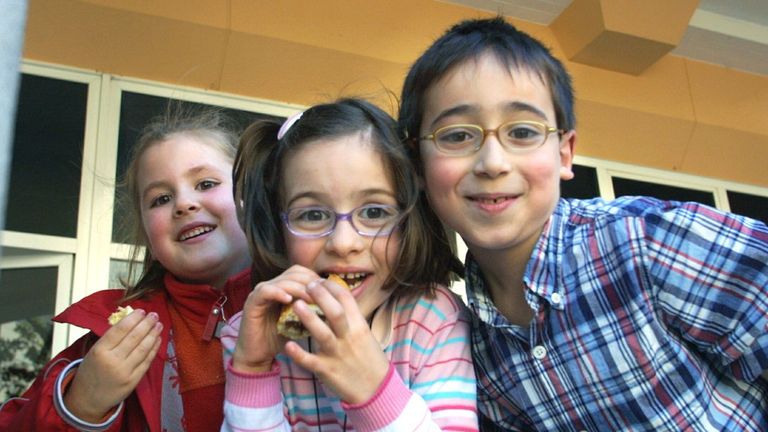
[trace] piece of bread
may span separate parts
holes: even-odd
[[[294,311],[292,305],[285,305],[280,314],[277,324],[277,333],[292,340],[307,338],[310,334]],[[330,274],[328,279],[338,284],[347,289],[350,288],[342,278],[335,274]],[[315,304],[307,305],[322,319],[326,319],[321,309]]]
[[[125,317],[135,310],[130,306],[122,307],[118,305],[117,311],[113,312],[108,318],[108,322],[112,326],[116,324]]]

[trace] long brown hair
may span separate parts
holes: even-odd
[[[408,157],[405,146],[397,137],[395,120],[378,107],[361,99],[345,98],[332,103],[317,105],[310,108],[278,139],[281,124],[267,120],[257,121],[248,127],[241,138],[234,166],[234,193],[241,224],[245,232],[254,262],[253,273],[256,280],[272,279],[289,266],[281,218],[283,165],[289,155],[306,145],[317,145],[318,140],[341,137],[361,133],[371,136],[373,149],[380,154],[394,182],[397,203],[404,215],[400,226],[401,240],[395,263],[390,263],[392,271],[383,289],[393,289],[393,296],[401,296],[432,291],[435,283],[448,285],[455,275],[462,275],[462,264],[454,255],[445,229],[428,204],[419,184],[415,169]]]
[[[120,189],[124,191],[121,200],[125,203],[124,207],[130,209],[125,220],[126,230],[132,238],[131,258],[127,276],[119,280],[126,290],[123,300],[140,298],[162,287],[162,279],[166,271],[163,265],[153,256],[146,233],[141,221],[141,206],[137,175],[143,154],[150,148],[175,136],[183,135],[195,138],[196,142],[207,144],[218,150],[230,161],[234,161],[238,135],[233,122],[222,111],[213,109],[197,110],[183,106],[170,107],[164,114],[152,119],[143,129],[132,150],[129,163]],[[138,268],[140,261],[142,268]]]

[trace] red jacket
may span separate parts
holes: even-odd
[[[0,431],[77,431],[64,422],[55,409],[53,403],[54,384],[58,376],[69,363],[85,356],[88,350],[109,327],[107,317],[116,310],[124,290],[105,290],[94,293],[74,304],[55,317],[54,321],[71,324],[90,330],[90,332],[62,351],[45,366],[30,387],[21,397],[9,400],[0,411]],[[163,325],[161,345],[157,356],[152,362],[146,374],[126,400],[120,416],[110,427],[109,431],[144,431],[161,432],[161,400],[163,373],[171,322],[167,307],[168,290],[159,290],[146,298],[128,302],[134,309],[141,308],[148,312],[153,311],[159,315],[159,320]],[[245,271],[228,280],[223,292],[228,297],[223,309],[228,317],[240,311],[251,288],[250,271]],[[194,289],[198,294],[191,304],[184,304],[200,310],[210,310],[222,293],[209,286],[195,286],[183,284],[167,274],[164,283]],[[209,405],[219,419],[222,415],[223,397],[223,385],[221,385],[222,401],[209,400]],[[191,301],[187,299],[174,299],[174,304]]]

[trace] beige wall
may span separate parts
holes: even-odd
[[[394,112],[393,103],[386,92],[398,93],[409,64],[450,25],[461,19],[490,15],[478,11],[431,0],[30,0],[24,58],[115,74],[302,105],[315,103],[342,94],[366,94]],[[575,81],[580,155],[768,187],[768,78],[667,55],[637,76],[566,61]],[[566,57],[550,27],[512,21],[523,30],[543,40],[562,60]]]

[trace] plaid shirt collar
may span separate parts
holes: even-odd
[[[533,309],[538,309],[540,302],[545,300],[552,308],[563,310],[567,293],[564,290],[563,276],[560,270],[564,254],[562,245],[566,243],[561,240],[565,235],[568,220],[566,215],[570,213],[570,204],[565,200],[559,200],[557,207],[547,222],[541,235],[534,247],[531,257],[526,267],[523,279],[525,287],[526,300]],[[468,251],[465,260],[465,273],[466,289],[469,306],[482,321],[493,326],[510,326],[504,317],[500,315],[493,303],[484,278],[477,262]]]

